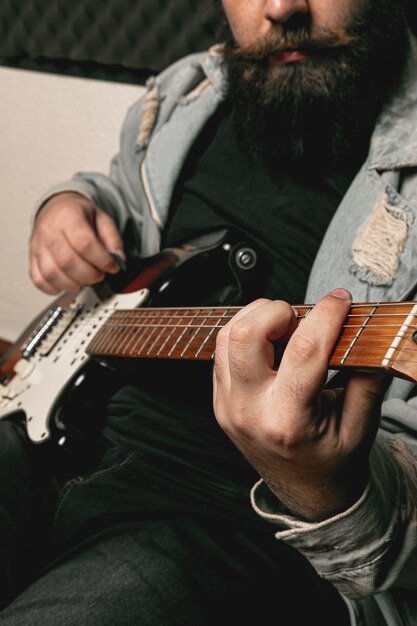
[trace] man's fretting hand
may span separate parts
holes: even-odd
[[[298,325],[293,307],[282,301],[257,300],[244,308],[217,334],[214,374],[214,409],[219,424],[285,506],[299,516],[308,520],[321,520],[344,510],[354,503],[364,490],[369,476],[368,459],[380,420],[380,407],[388,382],[387,377],[380,374],[355,373],[350,376],[344,389],[323,390],[327,375],[329,359],[351,305],[350,293],[342,289],[337,289],[320,300]],[[277,340],[284,342],[286,347],[278,368],[274,367],[274,344]]]

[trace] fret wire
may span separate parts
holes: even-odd
[[[160,348],[157,353],[157,356],[159,356],[161,352],[165,347],[175,332],[175,331],[178,327],[179,323],[181,320],[180,318],[178,322],[176,325],[167,325],[166,328],[172,328],[171,332],[170,332]]]
[[[191,337],[187,344],[182,351],[180,356],[183,357],[184,355],[187,351],[191,344],[196,338],[198,334],[204,325],[204,320],[203,322],[203,326],[200,325],[197,329],[194,334],[195,335]],[[207,321],[207,320],[210,316],[210,310],[209,313],[204,319]]]
[[[115,330],[115,332],[109,334],[108,341],[106,347],[106,352],[110,352],[110,353],[114,350],[114,346],[115,346],[117,351],[118,347],[120,350],[120,343],[118,343],[121,338],[126,332],[129,329],[121,327],[121,330]]]
[[[161,333],[159,333],[159,335],[154,341],[150,347],[148,349],[147,354],[149,355],[150,353],[153,349],[155,345],[161,337]],[[164,315],[166,316],[162,316],[162,320],[165,318],[163,317],[167,317],[167,314]],[[162,329],[163,332],[166,328],[165,325]],[[159,327],[161,327],[160,325]]]
[[[96,346],[97,349],[102,349],[102,347],[106,341],[107,337],[108,336],[104,333],[103,337],[99,338],[99,340]],[[105,320],[104,322],[103,320],[103,326],[100,328],[105,328],[105,324],[107,320]],[[102,321],[102,316],[99,316],[97,321]]]
[[[153,343],[150,349],[148,349],[148,352],[154,352],[157,348],[159,349],[157,351],[153,356],[159,356],[160,353],[163,348],[164,345],[166,345],[167,339],[171,336],[173,331],[167,326],[165,325],[163,326],[162,326],[158,336]],[[159,348],[158,347],[158,342],[160,342],[161,342],[162,340],[162,344],[160,343],[160,347]],[[166,335],[167,331],[170,331],[167,335]],[[166,336],[166,337],[164,340],[164,336]]]
[[[152,329],[152,330],[145,340],[141,345],[137,353],[138,357],[140,355],[142,351],[145,347],[156,331],[158,327],[160,327],[161,320],[156,324],[150,324],[148,325],[148,329]]]
[[[117,328],[112,325],[106,324],[103,326],[104,330],[108,329],[108,332],[104,335],[103,340],[101,344],[100,350],[104,350],[107,351],[108,347],[112,340],[114,336],[114,334],[118,332]]]
[[[343,357],[341,361],[342,366],[343,365],[353,348],[355,344],[358,340],[360,336],[365,329],[372,315],[378,307],[376,305],[367,317],[363,324],[359,327],[358,331],[353,339],[350,344]]]
[[[146,324],[145,325],[141,325],[143,326],[143,330],[136,339],[130,350],[130,355],[134,354],[139,343],[142,339],[145,334],[148,327]],[[151,318],[151,315],[148,315],[148,318]]]
[[[138,355],[139,356],[141,352],[146,345],[158,326],[157,324],[147,324],[145,330],[143,331],[142,336],[145,340],[145,342],[140,344],[138,351],[136,353],[136,346],[138,345],[138,341],[135,342],[135,347],[134,345],[136,355]],[[146,333],[152,328],[151,334],[147,338]]]
[[[391,345],[388,349],[384,358],[382,361],[382,366],[389,366],[402,343],[409,332],[411,326],[415,321],[417,310],[417,303],[414,306],[406,317]]]
[[[113,352],[114,350],[119,351],[125,335],[128,330],[129,326],[124,325],[122,326],[122,330],[119,334],[118,332],[113,333],[113,338],[109,338],[110,342],[106,349],[107,352]]]
[[[190,324],[185,326],[183,331],[179,336],[172,347],[168,353],[168,356],[170,356],[181,340],[185,334],[188,328],[188,327],[191,323],[191,319],[190,322]],[[180,328],[183,328],[181,327],[183,326],[179,325]],[[196,316],[198,315],[196,312]]]
[[[158,323],[154,324],[150,324],[148,325],[148,329],[152,329],[152,331],[148,335],[145,340],[144,343],[142,343],[137,352],[138,357],[155,333],[158,327],[160,327],[161,321],[161,319],[159,319]]]
[[[211,337],[214,330],[214,328],[219,327],[218,322],[216,325],[212,327],[212,328],[203,342],[200,347],[196,354],[195,353],[195,357],[196,359],[208,341],[210,337]],[[221,322],[221,320],[218,321]]]
[[[123,349],[122,354],[126,354],[131,347],[130,355],[132,352],[135,348],[142,335],[144,334],[146,328],[146,324],[141,326],[137,326],[135,330],[132,332],[129,340],[125,345]],[[140,328],[144,328],[143,329],[141,333],[138,332]],[[134,342],[133,346],[131,349],[132,344]],[[138,336],[139,333],[139,338]]]

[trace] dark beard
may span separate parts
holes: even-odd
[[[246,50],[235,47],[229,26],[225,32],[225,59],[229,80],[229,96],[234,108],[238,138],[252,155],[265,157],[267,163],[275,169],[296,161],[305,161],[317,167],[336,168],[357,165],[366,156],[370,136],[379,112],[399,86],[409,48],[408,29],[401,4],[390,0],[370,0],[367,10],[343,33],[316,32],[306,22],[277,27],[269,38]],[[300,62],[271,65],[271,56],[289,48],[308,52],[308,58]]]

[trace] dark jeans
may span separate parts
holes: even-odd
[[[83,468],[83,476],[76,476],[77,461],[71,471],[72,475],[56,480],[57,455],[46,448],[28,443],[23,426],[3,420],[0,424],[0,589],[1,601],[0,624],[7,626],[115,626],[133,625],[154,626],[207,626],[215,624],[276,624],[294,626],[316,623],[321,625],[342,626],[349,623],[344,604],[333,588],[319,578],[302,557],[274,538],[273,528],[262,521],[240,523],[205,511],[193,513],[163,505],[170,499],[175,501],[175,493],[161,496],[151,479],[143,475],[135,453],[114,447],[96,452],[95,469]]]

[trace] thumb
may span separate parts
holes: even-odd
[[[346,387],[345,394],[345,408],[351,416],[351,427],[360,430],[369,432],[375,434],[379,425],[381,405],[387,390],[392,380],[392,376],[387,373],[368,373],[358,374],[351,377]]]
[[[104,246],[109,253],[116,253],[124,261],[126,261],[126,255],[125,255],[123,242],[117,227],[113,219],[105,212],[99,209],[96,213],[95,223],[97,235]]]

